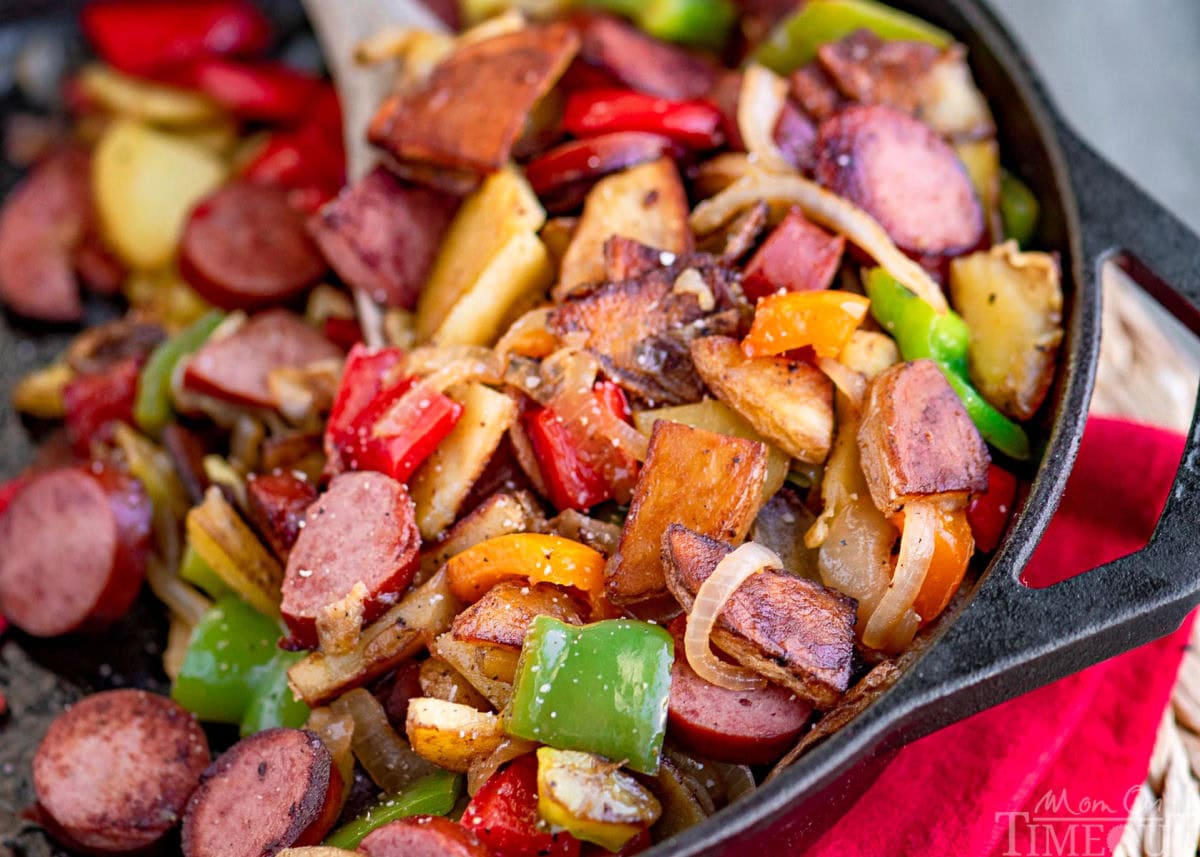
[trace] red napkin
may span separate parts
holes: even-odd
[[[806,857],[861,857],[938,855],[1012,857],[1035,854],[1108,855],[1119,840],[1134,796],[1145,776],[1159,723],[1171,693],[1191,625],[1191,617],[1177,633],[963,721],[906,747],[846,815],[807,852]],[[1079,456],[1061,505],[1024,577],[1035,586],[1044,586],[1135,551],[1146,543],[1164,504],[1181,457],[1183,439],[1174,433],[1120,421],[1092,418],[1088,423]]]

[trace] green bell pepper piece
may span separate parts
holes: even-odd
[[[737,18],[737,10],[731,0],[585,0],[584,5],[631,18],[638,27],[653,37],[667,41],[715,49],[719,49],[724,45]]]
[[[872,0],[809,0],[800,9],[778,24],[752,55],[754,60],[781,74],[787,74],[815,59],[821,44],[837,41],[860,29],[869,29],[882,39],[926,42],[940,48],[948,46],[954,40],[949,33],[921,19]]]
[[[197,350],[224,318],[224,313],[212,310],[156,347],[141,370],[133,414],[138,427],[148,434],[157,436],[170,420],[171,414],[170,384],[172,375],[179,361],[188,354]]]
[[[985,441],[1013,459],[1024,460],[1030,457],[1030,444],[1025,431],[989,404],[969,382],[967,354],[970,343],[970,331],[963,319],[950,309],[942,315],[896,280],[881,267],[866,272],[865,285],[874,318],[895,340],[904,360],[931,359],[936,362],[963,403],[965,409]]]
[[[277,642],[283,630],[277,622],[259,613],[235,595],[219,600],[196,626],[180,672],[172,687],[172,698],[203,721],[236,724],[242,727],[242,734],[249,734],[248,729],[302,723],[307,719],[307,706],[301,718],[301,703],[291,702],[284,672],[297,658],[297,654],[278,650]]]
[[[506,730],[513,735],[540,742],[559,749],[586,751],[625,763],[634,770],[651,775],[657,771],[665,732],[674,643],[668,631],[644,621],[607,620],[580,627],[569,625],[546,615],[535,618],[525,639],[515,675],[512,700],[506,718]]]
[[[1004,169],[1001,174],[999,204],[1004,231],[1006,237],[1017,241],[1020,246],[1025,247],[1034,237],[1039,216],[1039,203],[1032,191],[1023,181]]]
[[[221,579],[211,567],[189,543],[185,548],[179,570],[180,577],[202,590],[211,598],[216,601],[233,594],[233,590]]]
[[[387,797],[335,831],[325,840],[324,845],[349,850],[355,849],[364,838],[375,829],[398,819],[418,815],[446,815],[452,811],[463,791],[463,776],[441,771],[423,777],[398,793]]]

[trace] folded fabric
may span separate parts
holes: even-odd
[[[1161,716],[1170,696],[1192,621],[1175,634],[970,718],[906,747],[852,808],[807,853],[807,857],[881,857],[887,855],[955,857],[1038,855],[1108,855],[1119,840],[1133,799],[1144,778]],[[1138,550],[1146,543],[1163,507],[1180,460],[1183,439],[1174,433],[1121,421],[1089,419],[1078,459],[1059,509],[1024,576],[1031,585],[1045,586]]]

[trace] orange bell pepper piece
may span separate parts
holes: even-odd
[[[475,602],[496,584],[509,579],[526,579],[533,583],[548,583],[573,587],[585,593],[595,605],[603,597],[605,560],[602,554],[578,542],[557,536],[531,533],[517,533],[490,538],[452,557],[445,566],[449,587],[455,596],[466,602]]]
[[[777,293],[758,300],[751,330],[742,343],[743,352],[749,357],[775,355],[806,346],[813,347],[818,357],[836,358],[866,315],[869,305],[869,298],[844,291],[825,290],[817,291]]]
[[[933,553],[923,585],[913,605],[914,610],[925,623],[930,622],[944,610],[960,586],[974,551],[974,540],[965,508],[943,513],[936,533]]]

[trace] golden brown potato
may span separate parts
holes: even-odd
[[[762,488],[766,478],[767,453],[764,444],[692,428],[676,422],[658,421],[651,435],[648,456],[635,490],[616,556],[610,563],[606,588],[613,603],[630,604],[655,599],[666,593],[661,556],[661,539],[668,526],[676,522],[705,535],[740,542],[746,535],[763,501]]]
[[[456,670],[447,662],[437,657],[430,657],[419,663],[419,682],[423,695],[469,706],[481,711],[489,711],[493,708],[486,698],[481,694]]]
[[[971,379],[986,398],[1006,415],[1021,421],[1030,419],[1042,404],[1052,382],[1057,352],[1063,336],[1061,320],[1062,298],[1059,268],[1054,258],[1045,252],[1020,252],[1015,242],[1010,242],[951,261],[950,286],[952,302],[971,330],[969,357]]]
[[[862,375],[868,381],[872,380],[886,369],[899,361],[899,352],[895,341],[888,335],[875,331],[856,330],[838,357],[838,361]]]
[[[421,556],[420,573],[424,578],[431,575],[453,556],[487,539],[502,535],[539,530],[544,522],[536,499],[528,491],[517,491],[511,493],[499,492],[492,495],[454,525],[440,542],[426,547]]]
[[[698,373],[715,395],[743,416],[757,431],[792,457],[808,463],[822,463],[828,455],[833,435],[833,413],[832,384],[825,374],[811,365],[778,357],[746,358],[736,340],[728,337],[715,336],[692,340],[691,354]]]
[[[855,600],[819,584],[781,570],[767,569],[751,576],[731,596],[720,613],[712,634],[713,643],[740,663],[788,689],[822,709],[834,705],[849,685],[854,654]],[[689,612],[699,587],[733,548],[728,544],[696,533],[683,526],[671,525],[664,536],[661,549],[667,584],[675,597]]]
[[[555,295],[569,295],[578,285],[604,281],[603,244],[614,235],[621,235],[661,250],[681,255],[691,248],[691,235],[687,221],[689,211],[687,198],[673,159],[664,158],[654,162],[637,166],[607,177],[598,182],[588,194],[580,220],[563,259]]]
[[[414,751],[422,757],[447,770],[466,773],[474,761],[492,753],[504,738],[499,716],[493,713],[479,711],[469,706],[434,698],[416,698],[409,701],[406,722],[406,733]]]
[[[989,455],[986,446],[959,399],[936,364],[928,359],[893,366],[875,379],[869,390],[857,436],[862,467],[874,504],[887,515],[898,511],[907,501],[939,494],[966,494],[986,489]]]
[[[417,521],[423,538],[429,540],[437,538],[455,519],[470,491],[517,416],[519,406],[514,398],[478,382],[450,388],[448,396],[463,405],[462,415],[454,427],[412,477],[410,489],[415,504]]]
[[[455,640],[497,646],[519,653],[531,622],[540,615],[548,615],[567,623],[577,625],[582,623],[578,608],[569,596],[560,588],[549,584],[530,585],[526,582],[508,581],[496,585],[457,616],[450,630]]]
[[[448,663],[499,711],[511,700],[512,684],[516,669],[518,654],[506,648],[456,640],[449,631],[436,639],[431,647],[432,653]]]

